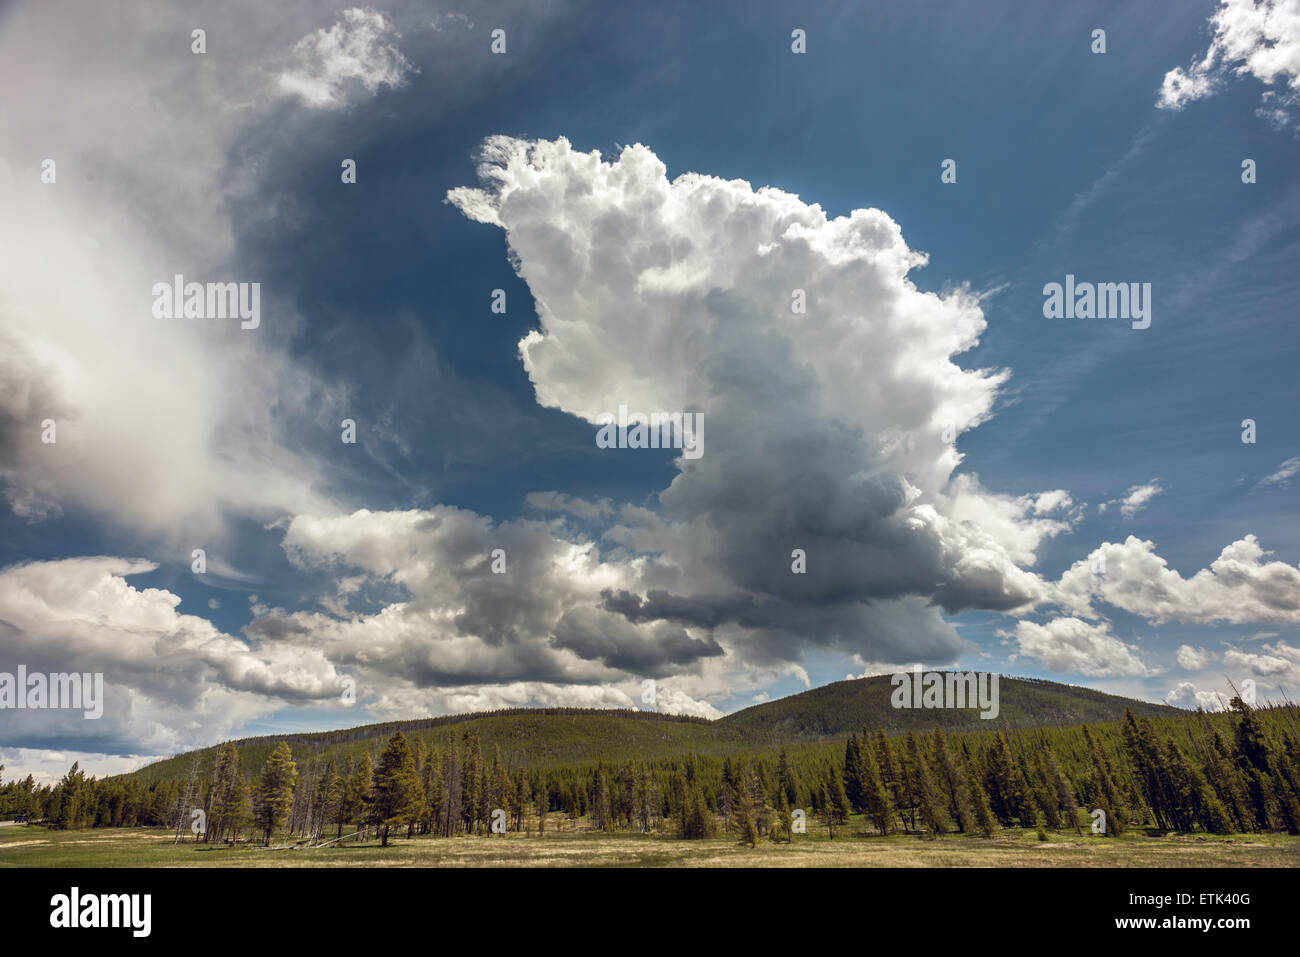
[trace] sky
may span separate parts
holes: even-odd
[[[1045,678],[1184,707],[1222,708],[1233,684],[1254,681],[1263,700],[1300,697],[1300,428],[1295,409],[1300,230],[1300,0],[1126,3],[663,3],[644,10],[606,3],[138,3],[19,2],[0,12],[0,672],[103,674],[103,710],[0,707],[0,765],[50,781],[75,760],[101,776],[224,739],[508,707],[635,707],[712,717],[840,679],[921,665]],[[619,408],[695,421],[694,448],[602,447]],[[178,274],[186,282],[257,285],[259,309],[240,318],[158,305]],[[1053,284],[1122,284],[1147,318],[1115,314],[1061,317],[1047,307]]]

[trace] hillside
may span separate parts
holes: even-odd
[[[440,745],[453,725],[458,733],[471,728],[480,734],[486,752],[498,746],[507,765],[542,768],[675,757],[685,754],[718,755],[775,745],[807,743],[845,736],[866,726],[889,734],[929,730],[938,725],[952,732],[1118,721],[1127,707],[1140,716],[1177,715],[1180,710],[1083,688],[1031,679],[1001,677],[999,716],[992,720],[981,719],[977,710],[892,708],[890,677],[885,675],[839,682],[741,710],[716,721],[628,710],[520,709],[375,724],[334,731],[249,738],[236,741],[246,768],[260,768],[278,740],[288,741],[298,762],[304,766],[333,757],[345,766],[366,751],[376,756],[386,739],[399,729],[428,748]],[[185,776],[196,753],[201,774],[211,769],[215,747],[159,761],[129,775],[148,783]]]
[[[427,748],[443,744],[452,725],[457,734],[470,729],[477,730],[487,754],[499,746],[507,765],[544,768],[587,763],[653,759],[687,753],[724,754],[744,745],[745,732],[722,727],[705,719],[626,710],[564,709],[516,709],[367,725],[344,730],[238,739],[236,743],[247,768],[259,768],[279,741],[287,741],[300,765],[334,757],[344,766],[367,750],[376,756],[387,739],[398,729]],[[199,755],[201,772],[211,768],[215,747],[159,761],[129,775],[149,782],[185,776],[195,753]]]
[[[1097,690],[1036,679],[999,677],[999,711],[996,718],[984,719],[973,709],[896,709],[890,704],[894,687],[888,674],[835,683],[738,711],[719,720],[718,725],[736,730],[751,739],[811,739],[847,735],[865,726],[892,734],[940,727],[952,731],[1077,724],[1119,720],[1127,707],[1139,716],[1179,715],[1176,708],[1103,693]]]

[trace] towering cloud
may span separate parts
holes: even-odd
[[[573,149],[566,140],[529,142],[496,136],[483,146],[482,187],[453,189],[448,199],[469,217],[504,228],[515,265],[537,301],[540,324],[519,346],[539,402],[592,422],[621,404],[641,410],[700,410],[709,424],[704,457],[687,463],[660,497],[660,515],[635,514],[609,534],[621,544],[652,557],[641,570],[641,585],[658,595],[643,603],[607,602],[630,617],[733,630],[731,637],[759,659],[797,657],[803,643],[830,645],[876,660],[951,660],[962,646],[937,609],[1011,609],[1033,603],[1042,586],[1025,570],[1041,540],[1069,527],[1065,492],[1015,499],[986,492],[970,475],[953,481],[957,436],[988,418],[1006,371],[961,368],[953,358],[976,344],[985,324],[978,298],[964,288],[943,296],[919,291],[907,276],[927,258],[907,246],[898,224],[882,211],[860,209],[836,218],[786,192],[692,173],[670,182],[660,159],[645,146],[630,146],[612,161]],[[807,574],[791,573],[793,549],[805,550]]]

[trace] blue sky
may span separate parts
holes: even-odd
[[[50,774],[78,755],[103,772],[225,737],[502,706],[639,704],[643,680],[658,682],[660,709],[713,715],[830,681],[918,662],[1045,677],[1187,706],[1216,706],[1227,677],[1300,694],[1300,531],[1294,507],[1300,436],[1294,405],[1300,201],[1295,4],[1149,4],[666,4],[649,11],[599,4],[330,7],[202,4],[191,14],[143,3],[119,19],[87,7],[84,36],[22,2],[0,14],[4,88],[30,90],[0,123],[0,185],[17,211],[1,232],[14,270],[0,281],[1,364],[0,669],[103,671],[109,694],[99,723],[55,712],[6,715],[0,762]],[[705,453],[694,468],[672,450],[602,450],[586,415],[621,403],[705,414]],[[147,289],[173,276],[262,283],[262,326],[151,317]],[[1043,317],[1044,284],[1079,281],[1151,283],[1152,323]],[[809,286],[811,315],[784,320],[772,298]],[[962,411],[954,452],[926,430]],[[486,554],[500,544],[515,565],[493,580]],[[808,544],[809,574],[791,578],[790,549]],[[1195,79],[1197,96],[1175,94],[1172,70]],[[900,273],[892,257],[920,252],[929,261]],[[358,423],[356,445],[339,442],[342,418]],[[531,332],[543,338],[526,365],[519,344]],[[60,440],[41,444],[42,421],[53,417]],[[340,182],[342,159],[356,160],[356,183]],[[43,159],[57,159],[57,182],[41,182]],[[793,29],[806,30],[807,53],[791,52]]]

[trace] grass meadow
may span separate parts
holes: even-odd
[[[196,843],[189,835],[184,843],[174,844],[172,830],[137,828],[66,831],[20,826],[0,828],[0,868],[33,867],[517,867],[1101,867],[1300,867],[1300,837],[1277,834],[1227,835],[1128,834],[1119,838],[1051,832],[1047,841],[1039,841],[1035,829],[1005,829],[990,839],[958,834],[926,839],[911,835],[867,835],[856,819],[830,839],[824,827],[812,828],[789,845],[760,840],[754,848],[738,844],[732,836],[687,842],[665,835],[596,831],[582,821],[562,821],[543,836],[531,833],[482,836],[394,838],[386,849],[373,840],[331,847],[270,849],[254,844],[223,845]]]

